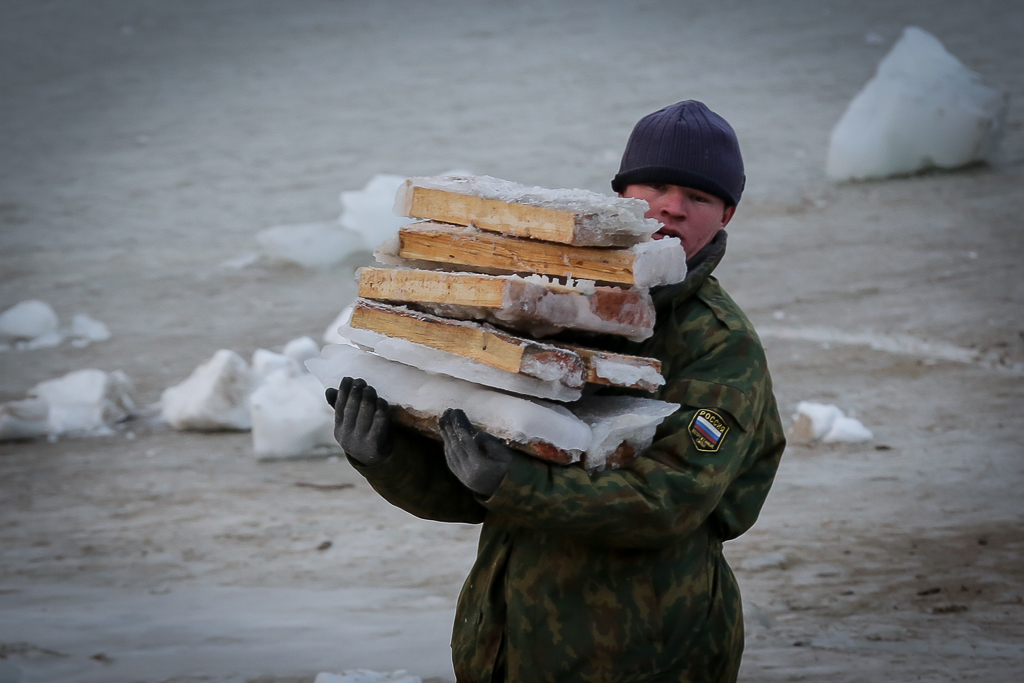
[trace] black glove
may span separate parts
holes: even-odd
[[[449,469],[467,488],[485,497],[490,497],[497,490],[507,471],[513,456],[513,451],[500,440],[492,435],[476,430],[462,410],[448,408],[439,420],[439,424],[444,444],[444,451]]]
[[[328,388],[325,393],[326,400],[335,410],[334,436],[347,455],[366,466],[372,466],[386,459],[391,453],[390,421],[388,417],[388,402],[378,397],[374,388],[367,385],[364,380],[344,377],[338,389]]]

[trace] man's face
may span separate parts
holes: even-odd
[[[728,206],[719,198],[696,189],[664,184],[633,184],[626,187],[620,196],[646,200],[650,207],[645,216],[659,221],[664,225],[654,236],[655,240],[667,236],[680,238],[688,258],[692,257],[712,239],[717,232],[728,224],[735,211],[735,206]]]

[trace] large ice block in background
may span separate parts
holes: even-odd
[[[638,199],[614,197],[580,189],[552,189],[525,186],[518,183],[487,176],[449,175],[411,178],[399,187],[394,208],[396,214],[476,227],[522,237],[548,240],[581,246],[609,246],[626,247],[649,239],[662,225],[657,220],[645,218],[648,202]]]
[[[25,341],[35,339],[57,331],[59,322],[57,315],[49,304],[38,300],[27,300],[17,304],[0,313],[0,341]]]
[[[64,434],[111,434],[111,426],[131,415],[135,409],[133,384],[122,371],[107,372],[96,369],[85,369],[70,373],[59,378],[42,382],[29,391],[29,396],[45,401],[48,406],[48,433],[53,435]]]
[[[343,228],[335,222],[323,222],[276,226],[265,229],[255,235],[264,255],[272,262],[282,262],[295,264],[310,269],[326,269],[341,263],[352,253],[370,249],[359,233]]]
[[[247,430],[251,428],[249,397],[255,383],[254,374],[244,359],[231,350],[221,349],[209,360],[198,366],[185,381],[164,391],[161,398],[161,411],[163,419],[175,428],[181,430],[209,431],[226,430]]]
[[[876,74],[853,99],[832,132],[826,168],[828,176],[837,180],[860,180],[912,173],[934,167],[950,169],[989,159],[995,151],[1002,135],[1008,106],[1006,94],[984,85],[980,76],[966,67],[933,36],[917,27],[907,27],[901,38],[879,65]]]
[[[252,394],[250,400],[253,446],[256,457],[261,460],[327,455],[342,452],[333,436],[334,412],[324,399],[324,389],[316,378],[308,373],[293,374],[288,367],[270,373]]]

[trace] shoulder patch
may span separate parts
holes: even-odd
[[[688,428],[689,433],[696,449],[702,452],[717,452],[725,438],[730,428],[724,419],[715,411],[708,409],[699,409],[694,416]]]

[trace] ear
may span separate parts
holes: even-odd
[[[723,212],[723,215],[721,227],[724,228],[731,220],[735,212],[736,208],[735,206],[726,206]]]

